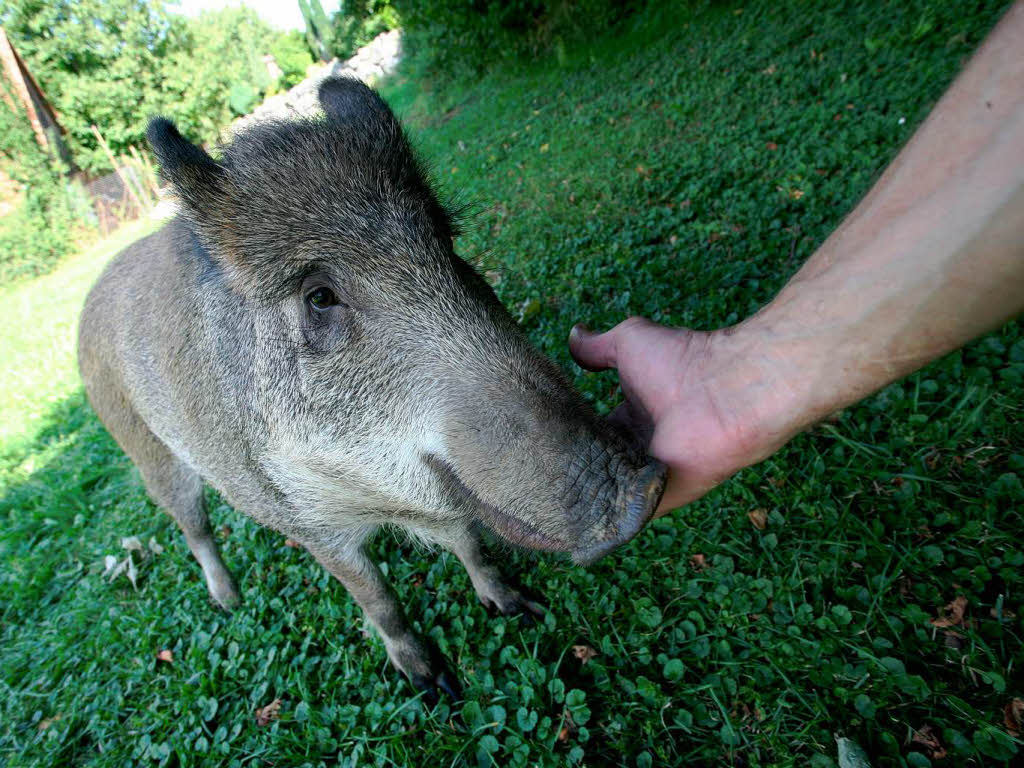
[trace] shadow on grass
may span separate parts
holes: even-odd
[[[59,600],[68,577],[82,572],[96,545],[86,533],[107,527],[98,518],[117,502],[142,493],[129,462],[94,414],[86,399],[81,388],[52,408],[35,434],[0,454],[0,515],[5,521],[0,537],[4,553],[2,568],[9,573],[0,589],[5,620]]]

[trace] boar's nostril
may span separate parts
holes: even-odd
[[[667,476],[667,467],[661,461],[653,460],[637,473],[623,509],[617,510],[613,518],[613,524],[606,536],[593,540],[573,551],[572,558],[575,563],[582,565],[589,565],[633,538],[653,515],[663,495]]]

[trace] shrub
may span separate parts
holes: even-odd
[[[82,188],[65,180],[63,165],[40,146],[18,101],[5,82],[0,87],[5,91],[0,99],[0,166],[5,174],[20,184],[25,191],[24,198],[18,208],[0,220],[0,284],[24,275],[39,274],[49,269],[72,248],[73,227],[90,221],[92,212],[87,203],[83,206]]]
[[[164,75],[160,65],[168,53],[182,44],[186,28],[184,19],[167,14],[151,0],[58,0],[42,3],[26,0],[13,0],[0,4],[0,18],[10,38],[61,117],[75,164],[87,172],[109,170],[109,162],[90,129],[97,124],[115,153],[126,152],[129,145],[142,143],[145,127],[144,114],[159,111],[161,86]]]
[[[97,124],[115,155],[129,152],[129,146],[143,147],[147,117],[161,113],[177,121],[184,132],[207,143],[216,140],[223,127],[236,115],[252,109],[274,84],[262,59],[282,37],[248,8],[232,8],[204,13],[192,20],[168,12],[157,0],[57,0],[45,4],[32,0],[0,0],[0,21],[61,117],[75,164],[91,174],[110,170],[110,163],[90,129]],[[297,65],[289,63],[286,75],[295,78]],[[288,62],[297,58],[289,48]]]
[[[398,27],[400,23],[399,16],[390,0],[343,0],[340,10],[332,17],[334,56],[345,60],[350,57],[361,47],[367,44],[380,34]]]
[[[230,7],[216,12],[205,12],[188,21],[173,51],[160,62],[162,77],[149,109],[130,112],[127,117],[142,142],[148,115],[161,113],[174,120],[184,135],[212,144],[234,117],[247,113],[258,104],[269,89],[275,86],[263,61],[262,56],[271,51],[277,35],[253,10],[242,7]]]
[[[270,51],[283,73],[278,84],[282,89],[288,89],[304,80],[308,67],[314,62],[301,32],[292,31],[279,37],[272,43]]]
[[[567,46],[595,33],[602,32],[645,7],[649,0],[469,0],[395,0],[395,6],[401,17],[404,34],[403,43],[409,55],[421,61],[436,74],[454,75],[479,72],[494,62],[516,58],[531,57],[554,50],[561,54]]]

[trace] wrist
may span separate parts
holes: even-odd
[[[728,375],[723,375],[724,394],[742,413],[751,434],[749,447],[759,460],[771,454],[794,436],[843,406],[831,400],[832,389],[825,383],[828,373],[829,359],[812,348],[804,334],[788,330],[772,316],[758,313],[742,323],[713,333],[710,342],[715,348],[714,357],[731,367]]]

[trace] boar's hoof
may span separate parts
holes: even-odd
[[[462,688],[455,675],[451,671],[442,659],[440,671],[431,675],[413,675],[411,681],[416,690],[423,693],[423,701],[430,707],[435,706],[439,701],[441,691],[445,694],[454,702],[462,701]]]
[[[533,624],[543,617],[546,611],[543,605],[527,596],[519,590],[503,585],[500,590],[489,594],[480,596],[480,600],[491,615],[519,616],[524,624]]]
[[[239,605],[241,599],[232,579],[229,577],[225,579],[210,580],[208,584],[210,597],[216,605],[225,611],[230,612]]]

